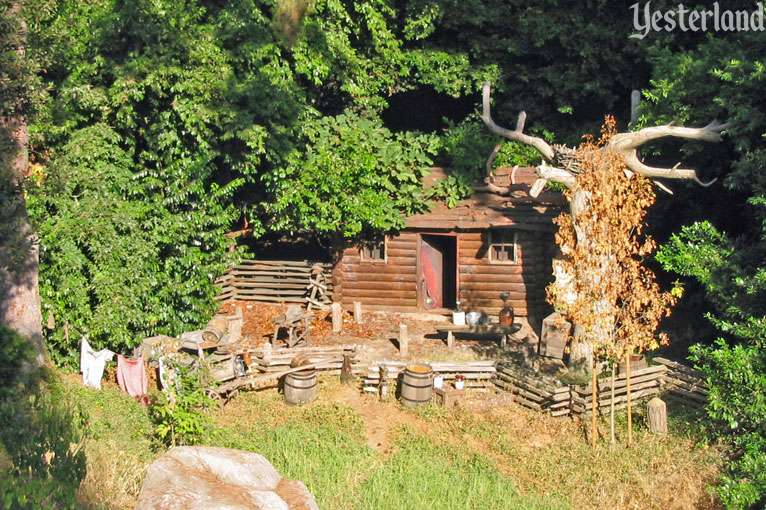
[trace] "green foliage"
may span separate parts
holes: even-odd
[[[61,401],[46,386],[46,391],[31,394],[25,399],[9,399],[0,404],[0,410],[5,418],[0,430],[0,440],[12,462],[12,468],[0,473],[3,488],[0,492],[0,501],[6,509],[74,508],[75,495],[85,474],[85,457],[82,448],[85,419],[82,411]]]
[[[531,127],[542,126],[554,131],[562,137],[559,141],[577,142],[583,131],[597,131],[605,114],[617,111],[620,119],[626,118],[629,110],[629,96],[631,88],[640,88],[647,81],[649,68],[645,62],[648,43],[626,38],[633,31],[630,11],[603,0],[591,0],[574,3],[555,2],[548,0],[422,0],[408,3],[408,10],[434,19],[434,30],[428,38],[411,42],[409,47],[432,48],[463,55],[473,68],[482,70],[493,83],[493,96],[497,108],[493,115],[498,124],[513,128],[519,110],[526,110]]]
[[[732,460],[717,491],[725,505],[732,509],[762,508],[766,502],[766,485],[763,475],[766,458],[766,407],[762,396],[766,390],[766,364],[761,353],[766,335],[766,177],[763,169],[766,165],[766,99],[762,93],[766,73],[763,57],[766,46],[766,34],[760,30],[736,34],[719,34],[690,40],[682,45],[658,45],[651,47],[650,60],[654,68],[652,87],[643,93],[649,100],[643,112],[643,123],[675,121],[688,125],[704,125],[715,118],[728,120],[726,147],[713,157],[698,153],[699,149],[683,145],[685,164],[705,170],[703,178],[720,177],[726,190],[716,189],[716,200],[704,204],[704,220],[685,227],[660,250],[658,258],[666,268],[699,282],[705,290],[706,305],[712,310],[707,315],[723,336],[713,343],[705,343],[693,348],[692,358],[706,373],[710,390],[708,413],[713,420],[716,434],[728,440],[733,448]],[[727,5],[727,9],[753,9],[755,3],[743,1]],[[737,201],[726,199],[727,190],[731,196],[739,196]]]
[[[275,218],[275,228],[294,231],[303,228],[327,235],[357,236],[364,232],[386,232],[404,227],[404,216],[427,210],[428,205],[422,190],[421,181],[432,161],[430,156],[436,152],[437,140],[432,136],[407,133],[391,134],[379,121],[365,118],[350,111],[334,117],[324,117],[304,126],[304,150],[294,152],[289,159],[287,167],[277,176],[269,176],[276,191],[275,199],[268,209]]]
[[[40,374],[29,372],[28,367],[34,355],[29,342],[5,326],[0,326],[0,414],[3,418],[0,424],[0,508],[10,510],[50,508],[74,509],[75,495],[85,474],[85,458],[81,449],[84,438],[85,416],[81,408],[68,402],[56,384],[39,384],[37,378]]]
[[[206,197],[185,206],[170,204],[162,193],[147,190],[141,176],[137,177],[130,156],[120,145],[118,134],[102,123],[75,132],[49,167],[40,186],[30,191],[29,208],[41,241],[41,294],[44,310],[50,310],[60,325],[66,322],[78,332],[89,335],[95,345],[128,348],[135,346],[143,337],[158,333],[176,334],[181,328],[198,324],[211,309],[212,278],[225,268],[227,243],[222,234],[232,215],[231,207],[222,204],[232,188],[211,185]],[[59,363],[72,364],[76,358],[78,334],[66,339],[62,327],[46,332],[50,352]]]
[[[759,260],[757,253],[762,253],[763,245],[745,245],[730,240],[709,223],[702,222],[684,228],[681,233],[674,236],[658,253],[657,258],[666,268],[697,279],[705,286],[708,298],[715,308],[715,312],[707,316],[729,339],[720,338],[712,345],[699,344],[692,348],[692,360],[706,373],[709,389],[708,415],[713,419],[715,435],[730,439],[735,458],[717,492],[729,508],[753,508],[761,506],[766,499],[766,480],[763,469],[766,462],[766,382],[766,357],[763,353],[766,341],[766,267],[753,267],[752,261]]]
[[[170,374],[165,392],[160,396],[162,400],[152,406],[152,416],[156,425],[156,432],[160,440],[171,446],[195,444],[200,441],[210,422],[204,412],[215,406],[207,391],[210,379],[203,367],[187,365],[180,360],[165,358],[164,361]]]
[[[84,438],[85,416],[81,408],[69,403],[55,384],[39,384],[38,378],[41,374],[31,372],[26,369],[34,356],[30,342],[4,326],[0,326],[0,414],[3,418],[0,424],[0,508],[11,510],[50,508],[74,509],[75,494],[85,474],[85,457],[81,449]]]
[[[451,170],[451,174],[428,191],[428,196],[443,199],[450,208],[462,199],[472,194],[474,181],[486,175],[486,163],[495,146],[500,142],[501,146],[492,164],[492,168],[520,166],[533,166],[540,163],[541,156],[533,147],[514,142],[505,141],[489,132],[478,115],[472,115],[459,123],[448,122],[448,126],[441,138],[442,148],[440,155],[441,162]],[[550,141],[553,135],[548,132],[538,133]]]
[[[0,325],[0,401],[13,396],[19,391],[19,385],[23,386],[29,379],[38,374],[29,374],[24,367],[34,357],[33,347],[29,341],[4,325]]]

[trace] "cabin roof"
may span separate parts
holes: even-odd
[[[449,208],[442,202],[435,203],[430,212],[407,217],[406,228],[444,230],[471,230],[492,228],[515,227],[533,230],[553,231],[557,228],[552,221],[566,205],[566,201],[561,193],[543,192],[536,199],[529,195],[530,188],[537,178],[534,168],[513,168],[503,167],[495,170],[493,177],[474,183],[474,195],[461,201],[454,208]],[[422,181],[426,189],[447,178],[450,171],[440,168],[432,168],[430,174]],[[493,190],[488,186],[491,182]]]

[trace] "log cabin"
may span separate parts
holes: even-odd
[[[509,301],[516,315],[537,323],[550,311],[545,301],[545,288],[552,279],[551,261],[556,252],[554,234],[557,228],[552,221],[567,205],[561,193],[545,192],[533,200],[528,191],[537,177],[534,168],[496,169],[494,175],[476,183],[473,196],[448,209],[444,203],[436,203],[430,212],[407,217],[404,230],[379,240],[347,245],[338,251],[333,271],[334,300],[349,308],[357,300],[367,309],[412,312],[448,313],[460,301],[462,309],[497,314],[503,307],[501,292],[510,292]],[[448,176],[444,169],[434,168],[424,181],[425,188]]]

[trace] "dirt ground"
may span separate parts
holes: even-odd
[[[344,310],[341,333],[333,333],[330,312],[321,310],[312,310],[313,317],[309,326],[312,346],[323,346],[357,344],[360,362],[387,360],[438,361],[455,360],[490,359],[497,356],[499,345],[497,340],[457,340],[454,350],[447,349],[445,337],[437,335],[436,327],[451,321],[447,316],[428,313],[401,313],[363,310],[361,325],[356,323],[350,310]],[[258,348],[269,342],[274,331],[274,323],[270,320],[285,313],[288,305],[250,302],[232,302],[221,307],[220,313],[231,315],[237,306],[243,309],[243,346]],[[398,347],[399,324],[406,324],[409,341],[409,353],[407,357],[401,357]],[[522,329],[513,336],[520,339],[529,334],[535,334],[522,318],[516,320],[522,322]]]
[[[451,318],[437,314],[364,311],[362,324],[355,323],[352,312],[344,309],[342,330],[339,334],[332,331],[330,311],[314,310],[310,330],[312,346],[324,346],[357,344],[359,362],[363,364],[384,360],[429,361],[466,361],[497,358],[500,354],[498,340],[459,339],[452,350],[447,348],[445,338],[437,334],[436,328],[441,324],[447,324]],[[394,431],[403,426],[418,428],[424,423],[395,404],[382,402],[373,396],[364,394],[358,385],[338,387],[335,397],[352,405],[362,416],[366,423],[366,443],[381,452],[388,453]],[[242,308],[244,320],[243,329],[243,347],[257,348],[270,341],[274,331],[274,324],[270,319],[285,314],[288,305],[247,302],[236,302],[224,305],[219,312],[229,315],[233,314],[235,306]],[[511,405],[512,400],[510,394],[473,391],[461,404],[478,412],[485,409]],[[409,354],[404,358],[398,351],[399,324],[406,324],[409,340]],[[526,323],[516,336],[521,338],[532,332]]]

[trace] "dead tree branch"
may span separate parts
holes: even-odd
[[[704,182],[699,179],[695,170],[679,168],[680,163],[672,168],[653,167],[645,164],[639,159],[637,151],[639,147],[650,141],[661,138],[672,137],[714,142],[722,141],[721,132],[728,128],[729,124],[715,120],[703,128],[688,128],[669,124],[644,128],[639,131],[615,134],[609,141],[606,148],[622,155],[628,169],[654,180],[659,178],[692,180],[702,186],[710,186],[715,180]],[[534,147],[545,158],[543,164],[537,167],[538,180],[533,184],[530,194],[535,198],[543,189],[546,181],[553,181],[572,188],[578,171],[575,150],[567,147],[551,145],[541,138],[523,134],[526,117],[526,113],[522,111],[519,116],[515,130],[509,130],[498,126],[492,119],[490,111],[490,83],[483,84],[482,97],[482,119],[490,131],[512,141],[519,142]],[[655,181],[661,189],[670,192],[667,187]],[[496,151],[490,156],[488,167],[496,154]],[[549,166],[545,161],[552,163],[559,166]]]
[[[486,81],[483,86],[482,103],[482,109],[481,118],[490,130],[492,132],[510,140],[518,142],[535,147],[546,160],[551,161],[553,160],[555,153],[552,147],[542,138],[526,135],[522,133],[526,117],[526,113],[522,111],[519,115],[517,123],[516,130],[508,130],[497,125],[492,119],[490,111],[490,84]]]

